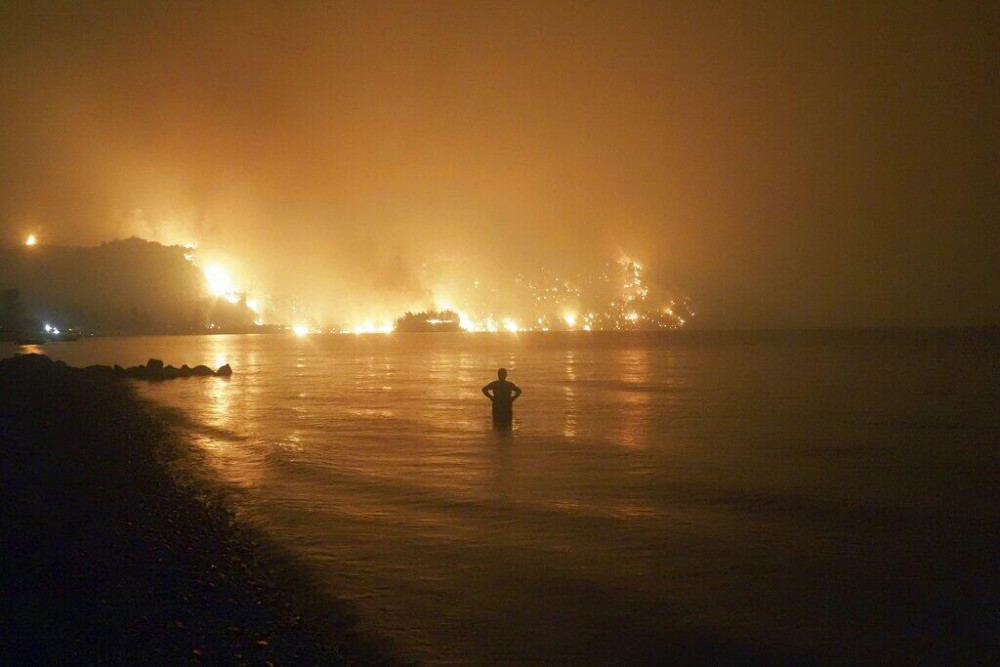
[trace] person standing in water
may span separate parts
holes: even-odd
[[[495,426],[508,427],[511,423],[513,414],[512,410],[513,402],[521,395],[522,390],[514,384],[506,380],[507,370],[501,367],[497,372],[498,380],[491,382],[482,388],[483,394],[491,400],[493,421]]]

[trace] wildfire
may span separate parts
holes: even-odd
[[[677,329],[686,325],[694,314],[688,298],[673,298],[654,289],[645,281],[643,264],[631,257],[623,256],[604,265],[601,271],[562,276],[543,267],[529,275],[519,274],[501,284],[477,280],[450,284],[441,295],[449,298],[435,301],[435,308],[408,313],[395,320],[359,319],[326,331],[347,334],[387,334],[393,331],[451,331],[517,333],[521,332],[646,330]],[[251,297],[220,263],[210,263],[202,269],[206,291],[214,297],[246,306],[255,324],[262,325],[264,310],[274,313],[273,297],[257,290]],[[321,332],[312,316],[290,301],[291,306],[287,321],[298,322],[289,328],[297,337]],[[197,266],[195,248],[186,246],[185,259]]]
[[[667,298],[656,294],[644,278],[642,264],[632,257],[623,256],[616,261],[608,263],[600,274],[561,276],[544,268],[530,276],[517,274],[512,284],[492,286],[476,280],[463,287],[449,289],[450,300],[436,302],[437,311],[451,311],[457,316],[460,328],[471,332],[580,330],[584,331],[676,329],[684,326],[693,313],[688,299]],[[504,312],[491,309],[498,295],[505,301],[521,304]],[[453,307],[455,300],[464,303],[461,309]]]
[[[234,284],[229,274],[224,268],[217,264],[212,264],[205,267],[204,273],[207,283],[207,289],[211,295],[225,298],[231,302],[235,303],[238,299]]]
[[[518,325],[517,322],[510,318],[505,318],[503,321],[503,329],[509,332],[516,333],[521,330]]]
[[[393,329],[393,325],[379,322],[368,321],[357,325],[349,329],[341,331],[342,333],[365,334],[372,334],[376,333],[387,334],[392,333]]]
[[[217,263],[212,263],[205,266],[202,270],[205,282],[205,288],[209,295],[226,300],[232,304],[243,303],[255,316],[253,320],[254,325],[261,326],[264,322],[262,317],[264,310],[262,299],[268,299],[267,295],[258,295],[248,299],[248,290],[238,286],[228,271],[221,265]],[[184,244],[184,260],[198,267],[195,245],[191,244]]]

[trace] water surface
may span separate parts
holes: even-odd
[[[670,656],[755,655],[833,660],[915,659],[981,649],[1000,628],[996,606],[1000,446],[998,343],[986,335],[960,332],[811,332],[759,334],[406,334],[359,336],[225,336],[94,339],[45,346],[46,353],[73,363],[142,363],[150,356],[175,364],[233,364],[232,379],[196,378],[140,385],[144,394],[193,418],[191,470],[231,484],[240,513],[305,559],[319,573],[329,593],[352,601],[366,622],[420,660],[456,662],[661,660]],[[479,390],[502,364],[524,391],[509,435],[491,430],[489,405]]]

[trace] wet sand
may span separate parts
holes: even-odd
[[[395,662],[382,644],[353,630],[349,612],[319,595],[307,575],[250,529],[239,525],[213,491],[186,484],[169,475],[169,463],[184,446],[175,433],[135,396],[126,382],[31,355],[0,360],[0,502],[3,551],[0,557],[0,661],[7,663],[136,663],[319,664]],[[191,381],[226,381],[217,377]]]

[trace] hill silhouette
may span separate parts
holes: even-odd
[[[19,290],[20,309],[29,320],[100,333],[182,333],[203,330],[212,322],[219,329],[252,325],[253,314],[244,303],[231,304],[206,295],[201,270],[184,257],[189,250],[181,246],[167,246],[133,237],[104,243],[94,247],[40,245],[31,247],[11,246],[0,248],[0,289]]]

